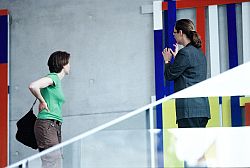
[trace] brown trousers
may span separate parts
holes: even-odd
[[[60,143],[61,141],[61,124],[59,121],[47,119],[37,119],[34,127],[34,131],[38,147],[40,152],[51,147]],[[61,151],[59,150],[55,151],[54,151],[42,156],[41,158],[42,162],[42,167],[45,168],[61,168],[62,156]]]

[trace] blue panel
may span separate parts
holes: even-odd
[[[227,6],[227,15],[228,33],[228,39],[229,57],[229,69],[233,68],[237,66],[238,66],[238,58],[237,39],[236,18],[236,13],[235,4],[230,4],[228,5]],[[235,97],[231,97],[231,116],[232,126],[242,126],[242,113],[239,102],[239,96],[233,96]]]
[[[154,33],[154,42],[155,62],[155,86],[156,100],[158,100],[164,97],[164,63],[162,54],[163,44],[163,31],[161,30],[155,30]],[[164,161],[163,154],[163,142],[162,133],[164,132],[162,132],[158,134],[157,155],[158,162],[158,166],[161,165],[160,167],[163,167],[163,159]],[[161,129],[162,129],[163,124],[162,123],[162,106],[161,104],[157,106],[156,107],[156,119],[157,123],[156,124],[156,128]]]
[[[219,104],[222,104],[222,97],[219,97]]]
[[[7,60],[8,56],[8,19],[7,21],[8,17],[7,15],[4,15],[0,16],[0,63],[7,63],[8,59]]]
[[[164,159],[163,144],[163,131],[165,130],[163,130],[157,134],[157,167],[159,168],[163,168],[164,166]]]
[[[168,10],[166,11],[167,15],[167,20],[165,20],[163,21],[167,23],[166,31],[167,29],[167,34],[166,39],[168,47],[172,48],[174,50],[173,44],[177,43],[176,42],[176,40],[175,40],[173,35],[175,23],[176,21],[176,1],[169,1],[168,4]]]
[[[242,113],[240,106],[240,100],[239,102],[240,97],[238,96],[232,96],[231,99],[231,117],[232,127],[243,126]]]
[[[158,100],[164,97],[164,64],[162,53],[162,30],[155,30],[154,33],[154,42],[155,60],[155,84],[156,100]],[[157,128],[161,129],[162,127],[162,105],[159,105],[156,107],[157,111]]]
[[[238,66],[238,58],[237,41],[237,36],[236,21],[236,17],[235,4],[231,4],[227,5],[227,14],[228,32],[228,39],[229,57],[229,67],[230,69],[235,67]]]
[[[174,51],[174,47],[173,44],[177,43],[176,42],[173,35],[174,28],[176,20],[176,1],[173,1],[169,0],[168,3],[168,10],[164,11],[164,34],[165,40],[164,38],[165,43],[165,47],[172,48]],[[172,81],[165,81],[165,95],[167,96],[172,94],[173,92],[174,94],[174,82]]]
[[[163,22],[164,28],[164,49],[165,47],[172,48],[174,51],[174,47],[173,44],[177,43],[176,42],[173,35],[174,28],[176,20],[176,1],[168,0],[168,10],[164,11],[163,15],[164,23]],[[167,96],[172,94],[173,92],[174,94],[174,82],[165,80],[165,85],[164,94]],[[164,167],[164,158],[158,156],[158,167]],[[164,154],[163,149],[160,149],[159,148],[159,144],[157,150],[159,153],[160,151]],[[162,121],[165,122],[167,121]],[[171,61],[173,61],[172,59]],[[159,134],[158,136],[160,136]],[[163,144],[162,147],[163,148]]]

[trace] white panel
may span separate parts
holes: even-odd
[[[154,30],[161,30],[163,29],[162,16],[162,1],[154,1],[153,4],[153,14],[154,26]]]
[[[219,31],[219,42],[220,48],[219,46],[220,54],[220,71],[221,73],[227,71],[229,66],[229,61],[228,40],[228,33],[227,16],[227,7],[224,5],[219,5],[218,8]]]
[[[250,2],[246,2],[242,3],[242,25],[243,41],[243,61],[244,63],[248,61],[250,61],[250,30],[249,32],[250,28]]]
[[[211,77],[213,77],[219,74],[220,74],[220,63],[219,44],[219,29],[218,22],[219,24],[218,17],[218,9],[217,5],[211,5],[213,6],[208,6],[208,22],[209,34],[210,58],[210,69]],[[222,126],[222,115],[221,104],[220,107],[219,114],[220,122],[220,126]]]
[[[211,73],[211,77],[215,76],[219,74],[220,74],[220,63],[219,46],[219,39],[218,14],[218,10],[217,5],[213,5],[208,7],[208,11],[209,29],[209,35],[210,55]]]

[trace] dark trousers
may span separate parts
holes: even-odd
[[[206,117],[196,117],[192,118],[185,118],[177,120],[178,128],[205,128],[208,122],[208,118]]]
[[[61,141],[61,124],[59,121],[47,119],[37,119],[35,124],[34,129],[36,139],[38,146],[40,152],[51,147],[60,143]],[[61,168],[62,156],[62,155],[60,150],[56,150],[45,155],[41,156],[42,164],[42,168]]]

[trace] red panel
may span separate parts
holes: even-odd
[[[167,10],[168,8],[168,3],[167,2],[163,2],[162,5],[162,10]]]
[[[237,3],[245,2],[249,2],[249,0],[180,0],[176,1],[176,7],[177,9],[188,8],[203,7],[211,5],[221,5]],[[167,10],[168,9],[167,6],[168,8],[167,2],[163,2],[162,6],[163,10]]]
[[[245,124],[246,126],[250,126],[250,103],[245,103]]]
[[[7,154],[8,138],[7,140],[8,134],[8,94],[8,65],[6,64],[0,64],[0,92],[1,90],[0,99],[0,138],[1,136],[0,145],[0,167],[4,167],[7,166]]]
[[[202,43],[202,49],[205,54],[206,52],[206,27],[205,23],[206,25],[205,20],[205,7],[198,7],[196,10],[196,27],[197,31],[201,37]]]
[[[8,10],[6,9],[2,9],[4,10],[0,10],[0,16],[3,15],[8,15]]]

